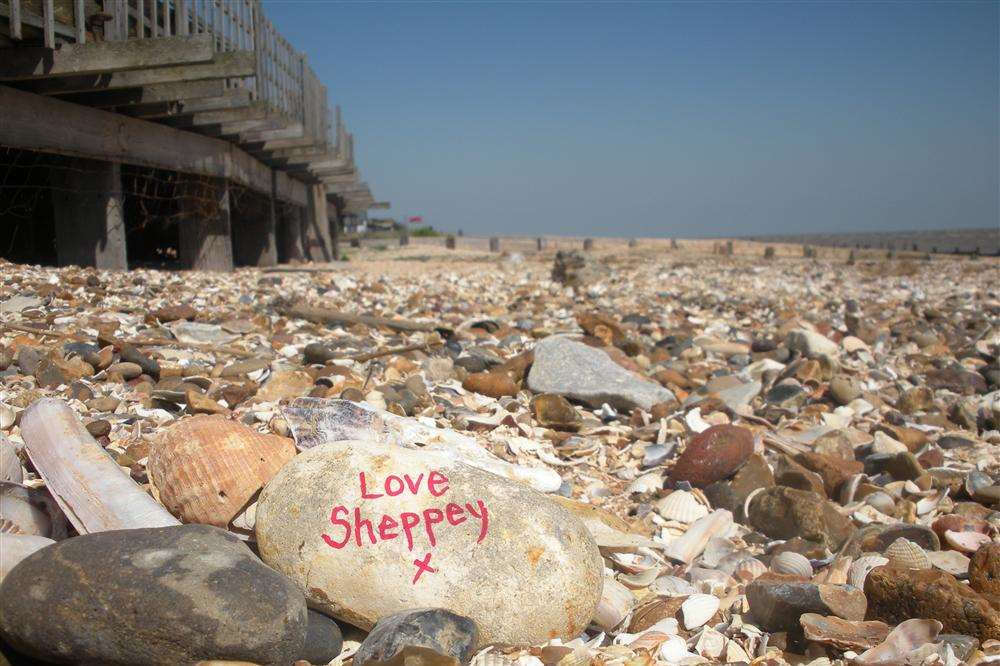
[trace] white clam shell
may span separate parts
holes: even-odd
[[[618,576],[618,580],[627,587],[631,589],[640,589],[648,587],[656,579],[660,572],[659,568],[654,567],[638,573],[632,574],[623,574]]]
[[[771,570],[777,573],[794,575],[805,580],[811,579],[813,574],[812,566],[806,557],[798,553],[790,551],[785,551],[774,556],[771,561]]]
[[[881,555],[875,554],[861,556],[851,564],[848,573],[848,583],[853,586],[859,589],[863,589],[865,580],[869,572],[876,567],[888,564],[889,559]]]
[[[650,588],[660,596],[675,597],[686,596],[694,594],[698,591],[691,583],[684,579],[676,576],[662,576],[654,581]]]
[[[682,490],[676,490],[656,502],[655,509],[664,519],[690,524],[707,515],[710,509],[698,501],[693,493]]]
[[[738,579],[745,582],[750,582],[765,573],[769,569],[766,565],[756,558],[751,557],[740,562],[734,569],[734,576]]]
[[[702,626],[710,620],[718,610],[720,606],[720,602],[719,598],[713,595],[703,594],[695,594],[687,598],[681,606],[681,611],[683,618],[685,629],[692,630]]]

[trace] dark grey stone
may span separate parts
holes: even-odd
[[[389,616],[379,621],[362,643],[353,659],[354,666],[388,662],[408,651],[429,650],[439,655],[456,659],[461,664],[467,664],[473,656],[478,637],[478,629],[472,620],[443,609],[418,609]]]
[[[261,563],[239,539],[223,530],[210,526],[193,524],[173,527],[110,531],[67,539],[30,555],[7,575],[0,586],[0,633],[17,651],[53,662],[117,664],[182,664],[207,659],[241,660],[259,663],[291,663],[303,650],[308,616],[302,592],[283,576]]]
[[[310,608],[308,612],[308,625],[305,643],[297,659],[308,661],[313,664],[326,664],[338,656],[342,650],[343,644],[343,637],[339,625],[332,619]]]

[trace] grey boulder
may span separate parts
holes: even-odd
[[[648,410],[655,404],[676,399],[672,392],[656,383],[637,376],[613,361],[605,352],[567,337],[556,336],[542,339],[534,348],[534,361],[527,378],[528,386],[533,393],[555,393],[582,402],[595,408],[607,403],[619,410],[627,411],[637,407]]]

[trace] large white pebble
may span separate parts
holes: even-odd
[[[568,639],[578,636],[590,623],[602,591],[603,563],[595,541],[581,521],[552,500],[526,486],[446,458],[433,452],[393,447],[366,441],[347,441],[317,446],[295,457],[274,476],[261,493],[256,514],[256,532],[261,559],[300,585],[312,605],[352,624],[369,629],[382,617],[413,608],[442,607],[470,618],[478,624],[481,643],[539,643],[556,637]],[[400,527],[385,530],[386,540],[378,538],[383,515],[400,522],[403,511],[420,516],[420,524],[412,529],[412,551]],[[433,526],[434,546],[425,530],[424,510],[447,512],[449,504],[462,510],[451,509],[456,525],[445,520]],[[343,520],[355,526],[354,508],[372,524],[378,542],[373,544],[366,527],[362,526],[360,547],[352,529],[349,542]],[[384,484],[391,475],[403,480],[403,474],[420,487],[414,495],[408,488],[396,496],[388,496]],[[481,513],[479,501],[486,506],[487,524],[466,510],[467,503]],[[367,493],[383,497],[362,499],[360,477],[363,471]],[[430,572],[415,562],[429,555]],[[437,480],[433,494],[428,483],[433,471]]]

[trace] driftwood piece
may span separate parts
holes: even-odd
[[[330,325],[348,325],[359,324],[374,328],[383,327],[398,331],[413,332],[429,332],[443,328],[434,324],[401,319],[394,319],[365,315],[360,315],[323,308],[300,305],[291,305],[278,308],[279,313],[285,317],[302,319],[315,323]]]
[[[126,475],[106,451],[95,441],[69,406],[59,399],[46,398],[34,402],[22,416],[21,432],[28,455],[52,495],[78,532],[82,534],[111,530],[172,526],[181,523]]]

